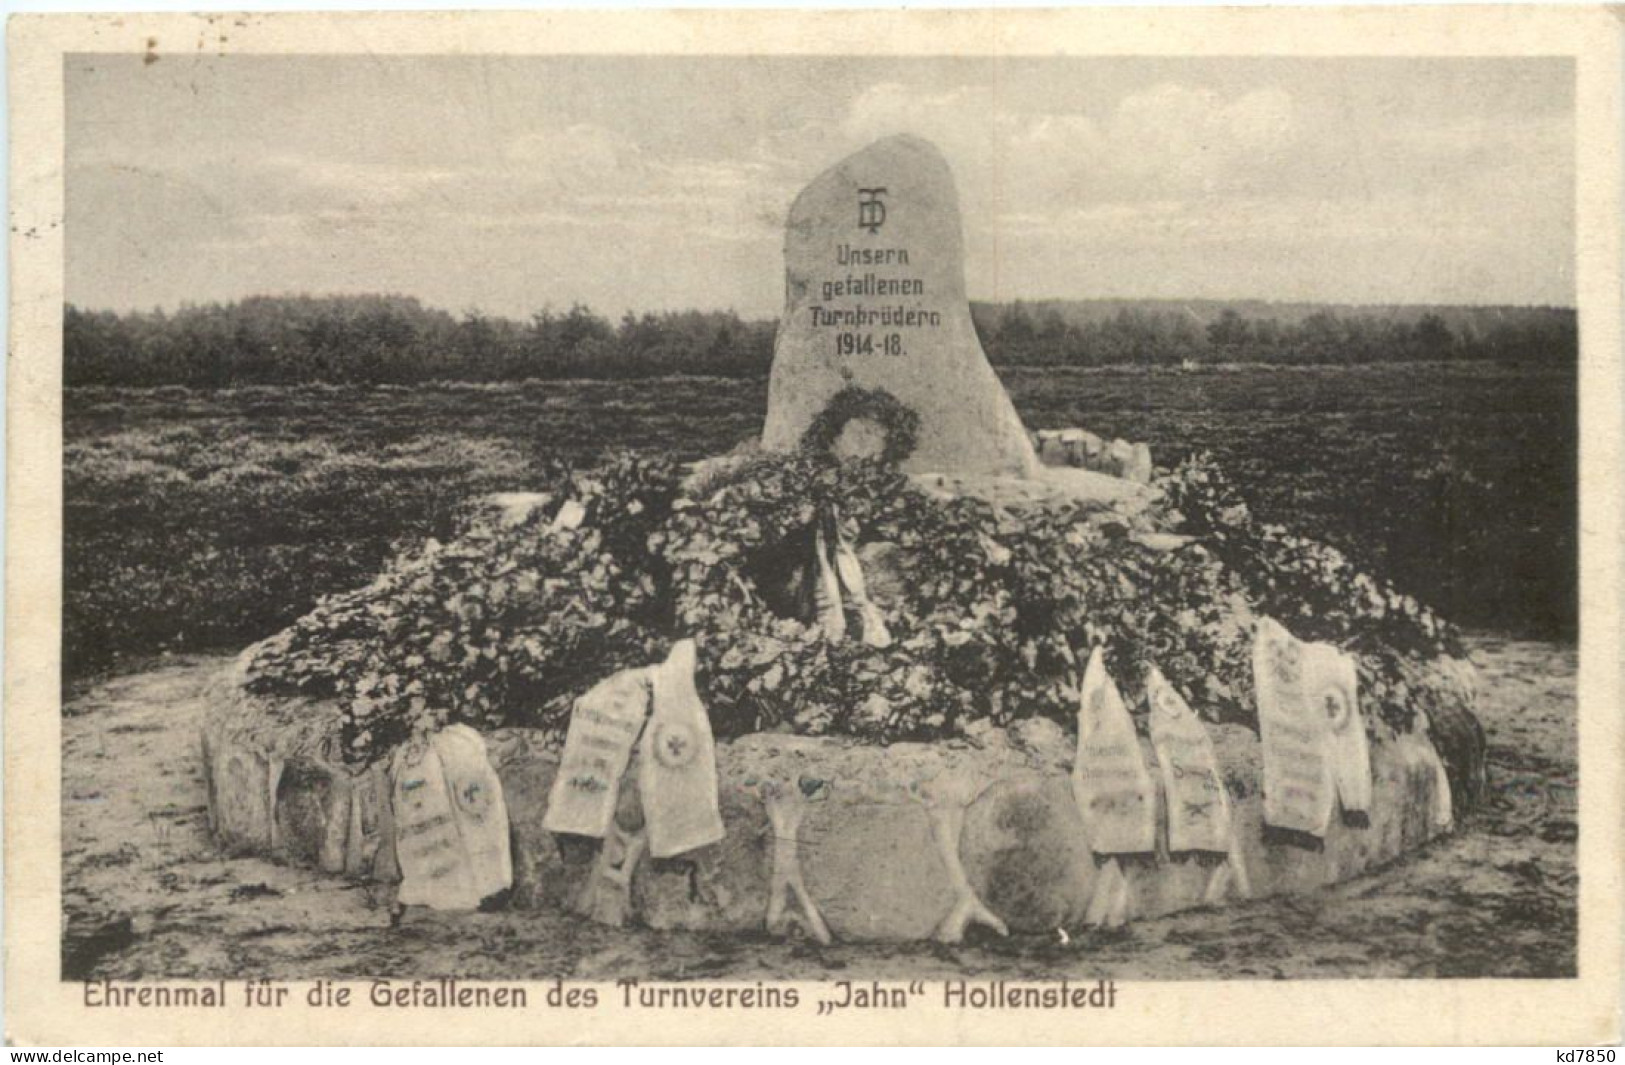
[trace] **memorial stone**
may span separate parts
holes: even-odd
[[[512,885],[508,818],[499,777],[488,761],[484,739],[470,727],[458,724],[437,733],[425,746],[399,749],[394,766],[394,806],[397,837],[396,847],[402,878],[398,900],[401,905],[424,905],[438,909],[473,909],[485,898]]]
[[[695,687],[696,645],[692,639],[677,642],[666,662],[651,668],[652,712],[643,737],[639,769],[639,782],[652,858],[667,858],[723,840],[725,831],[719,808],[715,747],[709,717]]]

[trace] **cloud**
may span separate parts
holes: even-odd
[[[316,200],[383,205],[408,203],[456,181],[461,171],[455,167],[440,165],[412,165],[279,154],[264,159],[260,166],[276,173],[267,177],[279,183],[296,197],[303,193]]]
[[[510,173],[527,178],[533,184],[551,186],[560,191],[586,191],[600,183],[613,183],[636,178],[646,170],[640,147],[628,137],[597,125],[578,123],[555,129],[525,133],[507,144],[501,154]]]

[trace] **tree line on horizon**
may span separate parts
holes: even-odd
[[[64,380],[66,385],[230,387],[236,385],[318,383],[399,384],[439,380],[482,381],[573,378],[634,379],[668,375],[764,377],[770,368],[776,320],[743,318],[732,311],[673,311],[624,315],[616,322],[578,303],[565,311],[543,310],[523,321],[471,311],[458,316],[403,296],[264,296],[150,312],[97,311],[64,306]],[[994,365],[1072,367],[1241,363],[1358,364],[1401,361],[1490,360],[1574,365],[1579,350],[1575,310],[1555,307],[1377,307],[1206,301],[1102,300],[972,303],[972,316],[983,346]]]

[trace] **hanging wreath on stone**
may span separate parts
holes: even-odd
[[[809,425],[802,437],[801,448],[811,454],[846,459],[874,459],[888,466],[901,465],[917,448],[920,423],[920,415],[886,390],[847,385],[834,395]]]

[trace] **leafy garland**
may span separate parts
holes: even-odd
[[[1144,713],[1141,670],[1153,661],[1208,719],[1254,725],[1250,643],[1257,614],[1275,616],[1302,638],[1328,640],[1359,654],[1363,693],[1390,727],[1408,727],[1418,709],[1451,695],[1430,660],[1460,650],[1456,634],[1421,605],[1350,566],[1340,553],[1256,520],[1206,456],[1190,460],[1158,481],[1163,499],[1146,522],[1196,538],[1176,551],[1153,550],[1112,513],[1056,501],[1009,511],[972,497],[947,499],[925,492],[886,461],[835,462],[827,453],[809,450],[793,455],[761,455],[707,484],[702,498],[689,498],[669,461],[622,455],[588,471],[555,470],[547,480],[547,503],[516,524],[477,514],[459,539],[406,554],[366,589],[334,598],[259,648],[250,669],[255,691],[330,697],[340,706],[344,751],[355,761],[371,761],[408,736],[455,721],[562,729],[573,698],[610,672],[655,661],[680,636],[698,639],[701,691],[720,737],[773,728],[881,741],[954,735],[984,721],[1000,725],[1035,714],[1070,723],[1076,715],[1078,674],[1091,646],[1100,645],[1135,714]],[[776,597],[773,582],[800,559],[806,531],[824,514],[836,515],[847,540],[890,561],[889,595],[876,597],[894,641],[880,649],[853,638],[833,643]]]

